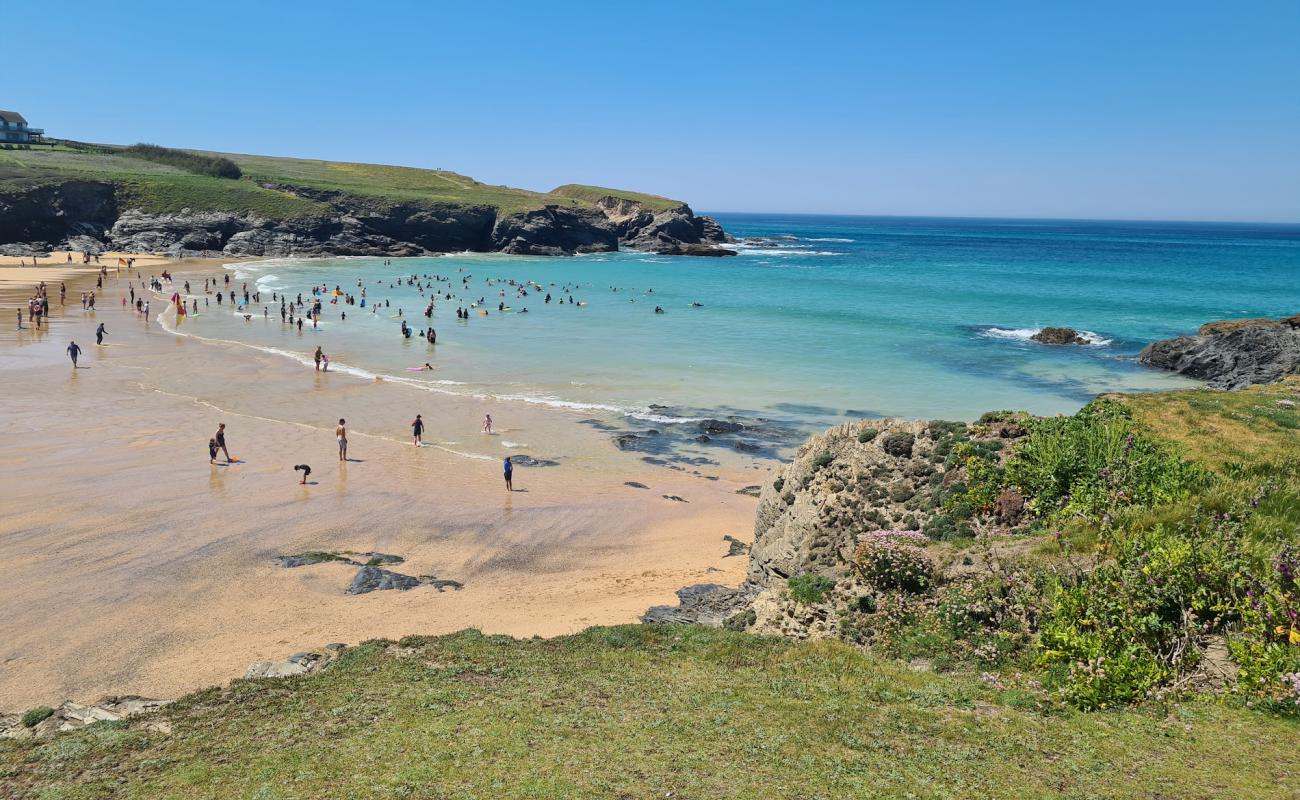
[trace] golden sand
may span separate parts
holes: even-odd
[[[54,305],[48,331],[17,331],[6,322],[22,296],[3,295],[0,319],[0,546],[0,710],[120,693],[167,697],[239,676],[249,663],[332,642],[448,632],[468,627],[519,636],[563,634],[596,624],[633,622],[649,605],[672,602],[676,588],[698,582],[738,583],[744,576],[744,558],[726,558],[725,534],[749,540],[755,501],[735,491],[759,475],[722,474],[713,482],[642,463],[563,410],[414,392],[408,387],[313,371],[246,347],[175,336],[119,304],[127,283],[111,269],[96,312],[82,312],[78,293],[95,272],[42,277],[27,267],[20,272],[29,283],[71,279],[68,307]],[[354,596],[344,593],[356,569],[338,563],[283,569],[274,556],[312,550],[384,551],[407,559],[395,571],[461,581],[460,591],[424,587]],[[483,412],[490,411],[506,435],[532,443],[539,455],[560,455],[560,467],[515,469],[515,493],[505,492],[500,472],[500,443],[477,430]],[[206,442],[224,421],[236,465],[209,466]],[[339,416],[349,419],[352,463],[338,462],[333,429]],[[407,424],[417,411],[429,422],[425,448],[410,445]],[[73,337],[87,350],[75,372],[63,352]],[[302,487],[291,466],[312,464],[311,484]],[[103,321],[110,334],[105,347],[94,346],[93,329]],[[219,271],[219,262],[183,264],[174,270]]]

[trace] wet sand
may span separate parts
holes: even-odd
[[[80,309],[81,285],[70,282],[66,309],[54,308],[48,331],[14,331],[12,311],[28,297],[36,270],[24,268],[18,282],[0,282],[0,487],[0,710],[120,693],[167,697],[239,676],[249,663],[332,642],[448,632],[468,627],[519,636],[563,634],[594,624],[633,622],[649,605],[670,602],[677,587],[705,581],[736,583],[744,577],[744,558],[724,558],[726,533],[748,541],[755,501],[734,492],[762,475],[713,470],[711,481],[648,464],[611,446],[607,435],[578,423],[581,413],[442,395],[339,373],[324,374],[252,348],[200,339],[201,326],[183,322],[176,336],[155,318],[167,302],[155,296],[151,321],[119,305],[127,283],[110,275],[93,314]],[[406,558],[394,571],[461,581],[465,588],[344,593],[356,569],[338,563],[282,569],[274,557],[308,550],[385,552]],[[527,453],[561,462],[555,467],[515,467],[515,493],[506,493],[500,472],[504,440],[528,443]],[[225,421],[234,465],[209,466],[206,441]],[[338,417],[349,419],[352,462],[339,463],[333,432]],[[424,448],[411,446],[408,423],[418,411],[428,423]],[[179,264],[173,272],[219,275],[221,262]],[[74,372],[63,350],[72,337],[86,350]],[[292,465],[311,463],[310,485],[300,486]],[[496,437],[478,432],[485,411],[497,421]],[[105,347],[95,347],[93,330],[102,321],[109,329]],[[138,262],[146,278],[160,267]]]

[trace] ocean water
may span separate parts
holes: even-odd
[[[739,256],[728,258],[667,257],[630,252],[558,259],[466,254],[410,259],[281,259],[228,266],[234,289],[261,289],[252,321],[212,303],[182,326],[186,333],[244,341],[303,361],[320,344],[336,367],[425,384],[433,390],[579,409],[607,425],[699,435],[701,418],[757,420],[753,445],[788,447],[810,430],[854,418],[881,416],[970,419],[989,409],[1015,408],[1042,414],[1072,412],[1099,392],[1155,390],[1194,384],[1141,366],[1133,358],[1148,341],[1194,331],[1202,322],[1229,317],[1290,315],[1300,311],[1300,226],[1232,224],[892,218],[716,214],[725,228],[739,238]],[[358,280],[366,289],[367,308],[326,303],[320,332],[282,326],[271,292],[310,297],[311,287],[323,285],[359,295]],[[1048,324],[1088,331],[1089,346],[1053,347],[1031,342],[1027,336]],[[417,332],[433,324],[439,344],[400,336],[397,309]],[[482,298],[485,314],[458,321],[454,311]],[[436,294],[431,322],[422,312]],[[428,361],[433,372],[407,371]]]

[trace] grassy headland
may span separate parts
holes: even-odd
[[[193,162],[227,160],[237,166],[241,176],[235,179],[194,173],[189,165],[165,158],[150,160],[118,146],[70,144],[24,150],[0,150],[0,192],[14,191],[33,186],[79,180],[111,182],[123,188],[131,206],[149,213],[174,213],[186,208],[196,211],[248,212],[274,219],[320,214],[325,206],[310,199],[294,196],[293,188],[335,192],[380,203],[416,203],[432,205],[490,206],[505,215],[553,205],[592,207],[592,201],[611,192],[602,190],[590,200],[585,194],[546,193],[486,184],[450,171],[382,165],[192,151],[169,151],[191,154]],[[632,193],[621,193],[657,209],[680,206],[681,202]]]
[[[591,203],[595,203],[607,197],[611,197],[636,203],[653,212],[675,209],[681,206],[683,202],[660,196],[595,186],[574,184],[566,184],[553,189],[551,194]]]

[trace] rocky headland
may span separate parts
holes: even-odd
[[[1144,348],[1137,358],[1141,363],[1204,381],[1212,388],[1233,389],[1255,384],[1275,382],[1286,376],[1300,373],[1300,314],[1282,319],[1259,318],[1211,322],[1201,326],[1196,335],[1157,341]]]
[[[734,255],[722,246],[731,239],[711,218],[696,215],[685,203],[654,211],[637,202],[611,196],[593,206],[559,202],[507,214],[490,205],[391,201],[280,183],[261,182],[260,188],[311,201],[314,213],[276,218],[248,210],[202,210],[186,208],[172,213],[151,213],[133,204],[132,194],[114,181],[68,180],[0,193],[0,252],[15,255],[35,255],[53,250],[162,252],[175,257],[198,256],[382,256],[399,257],[466,251],[551,256],[614,251],[625,248],[675,255]]]

